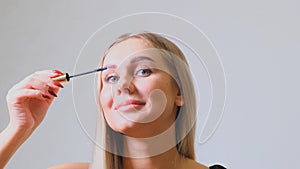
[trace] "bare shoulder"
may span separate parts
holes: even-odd
[[[186,163],[185,168],[192,169],[210,169],[208,167],[195,161],[196,160],[188,159],[187,159]]]
[[[79,162],[75,162],[77,163],[71,163],[63,164],[48,168],[49,169],[88,169],[89,167],[89,163]]]

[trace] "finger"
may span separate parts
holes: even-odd
[[[58,82],[53,81],[50,77],[51,73],[52,72],[46,71],[42,71],[44,72],[37,72],[27,77],[13,88],[17,89],[21,89],[25,88],[30,89],[35,89],[42,90],[45,92],[47,92],[49,87],[51,87],[53,91],[58,91],[59,88],[64,87]]]
[[[65,74],[58,70],[44,70],[42,71],[38,71],[33,74],[42,75],[49,76],[51,78],[59,76]]]
[[[32,99],[45,100],[52,100],[54,97],[51,95],[47,93],[43,93],[43,92],[39,90],[27,89],[23,89],[21,90],[15,90],[8,93],[7,97],[7,101],[10,103],[18,103],[16,104],[23,103],[26,99],[30,98]]]
[[[28,76],[21,81],[12,87],[16,89],[29,88],[33,86],[37,86],[38,85],[34,85],[35,82],[42,81],[46,82],[55,86],[55,85],[51,83],[52,81],[50,77],[53,76],[59,75],[61,74],[55,71],[50,70],[47,70],[43,71],[39,71],[32,74]]]
[[[49,94],[55,97],[57,97],[57,94],[50,88],[49,87],[48,92]]]
[[[60,87],[60,88],[64,88],[64,87],[59,81],[53,80],[52,80],[54,85]]]
[[[54,88],[54,90],[57,90],[57,87],[62,88],[64,88],[64,86],[58,81],[53,80],[54,77],[57,77],[62,75],[63,73],[61,71],[57,70],[47,70],[45,71],[40,71],[35,73],[38,78],[47,83],[50,87]]]
[[[52,99],[57,96],[61,84],[58,82],[53,81],[50,77],[52,73],[52,71],[39,71],[41,72],[36,72],[33,74],[27,77],[19,83],[14,86],[11,88],[9,96],[17,98],[22,100],[23,98],[36,96],[34,92],[41,93],[35,98],[40,99]],[[31,91],[27,93],[30,95],[25,94],[24,97],[21,97],[24,93],[20,93],[20,91]],[[37,91],[32,92],[32,89]]]
[[[53,78],[63,75],[64,73],[58,70],[52,70],[53,75],[49,76],[52,78]]]

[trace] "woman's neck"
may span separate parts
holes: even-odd
[[[173,168],[171,169],[179,168],[184,158],[181,158],[177,150],[176,145],[176,139],[175,126],[172,126],[160,135],[147,138],[135,138],[124,136],[123,143],[123,163],[124,169],[141,169],[139,168],[148,169],[158,169]]]
[[[123,169],[164,169],[168,168],[177,169],[182,168],[182,166],[184,158],[180,157],[176,148],[177,147],[175,147],[163,153],[155,156],[149,157],[139,158],[135,158],[123,157]]]

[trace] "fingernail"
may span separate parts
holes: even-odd
[[[49,77],[52,78],[53,78],[63,75],[63,73],[61,71],[57,70],[52,70],[53,74]]]
[[[61,75],[63,74],[61,71],[57,70],[53,70],[54,73]]]
[[[49,94],[50,94],[55,97],[57,97],[56,93],[54,92],[50,89],[48,89]]]
[[[50,99],[52,99],[47,95],[43,94],[42,96],[45,98]]]
[[[51,78],[55,78],[61,75],[59,74],[55,74],[49,77]]]
[[[60,82],[54,80],[53,82],[54,84],[55,85],[61,88],[65,88],[64,87],[61,83],[60,85]]]

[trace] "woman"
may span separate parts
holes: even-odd
[[[92,164],[82,163],[66,164],[54,167],[54,169],[73,168],[132,169],[148,168],[197,169],[206,169],[207,167],[194,161],[194,140],[196,108],[194,90],[192,81],[185,57],[178,47],[170,41],[159,35],[151,33],[141,33],[122,36],[108,48],[102,60],[102,65],[109,68],[99,76],[99,100],[100,114],[97,131],[97,144]],[[43,71],[35,73],[13,87],[7,95],[7,99],[11,120],[7,128],[1,135],[1,158],[4,157],[1,162],[0,167],[4,166],[9,159],[21,144],[29,137],[36,127],[40,124],[56,94],[62,86],[60,82],[50,79],[62,75],[60,71]],[[217,168],[222,166],[213,166],[212,168]]]

